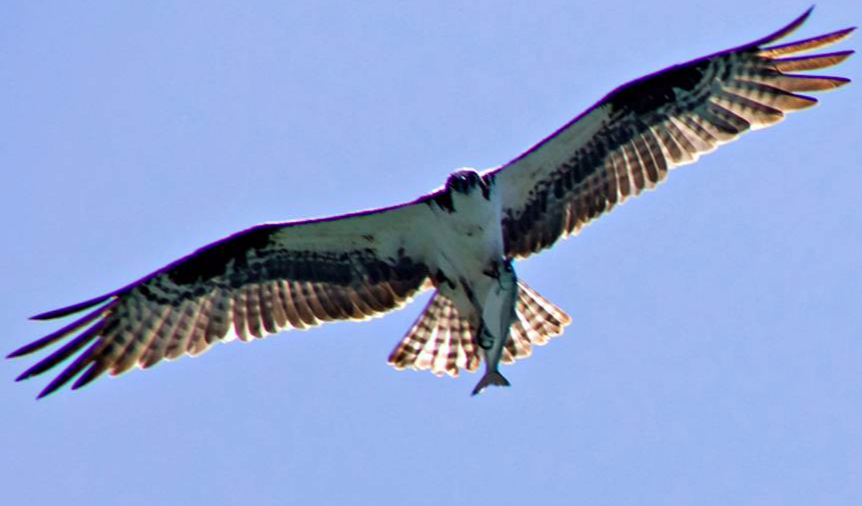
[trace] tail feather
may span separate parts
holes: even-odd
[[[519,299],[516,305],[516,309],[519,319],[523,320],[524,326],[535,344],[545,344],[549,338],[559,335],[563,332],[564,327],[571,322],[571,317],[561,309],[543,297],[523,282],[519,281]]]
[[[419,370],[430,370],[437,375],[447,374],[454,377],[458,375],[460,369],[473,371],[478,368],[479,358],[474,345],[471,327],[467,321],[461,318],[454,304],[447,298],[438,292],[431,299],[419,317],[396,348],[392,352],[388,359],[389,364],[400,370],[409,367]]]
[[[469,321],[460,317],[456,307],[449,299],[438,292],[432,298],[405,336],[388,357],[389,364],[400,370],[408,367],[418,370],[428,370],[437,375],[447,374],[454,377],[463,369],[473,372],[479,367],[479,354],[473,338],[473,330]],[[516,303],[516,318],[510,329],[510,334],[503,351],[501,362],[508,364],[531,355],[533,345],[545,345],[550,338],[561,334],[571,319],[565,312],[541,296],[523,282],[519,281],[518,299]],[[500,381],[495,376],[487,381]]]

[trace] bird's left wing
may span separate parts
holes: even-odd
[[[617,88],[591,108],[508,164],[487,172],[485,177],[494,177],[503,202],[503,229],[505,249],[508,257],[524,257],[550,246],[558,239],[577,232],[584,225],[629,197],[651,188],[664,179],[670,168],[695,161],[697,157],[753,128],[768,126],[782,120],[784,113],[815,105],[816,99],[796,93],[833,89],[849,82],[846,78],[795,74],[794,72],[820,69],[842,62],[853,51],[842,51],[806,56],[788,56],[838,42],[849,34],[852,28],[800,41],[766,47],[799,27],[810,14],[811,9],[778,32],[754,42],[660,71]]]
[[[18,380],[41,374],[77,354],[77,358],[42,391],[40,397],[51,393],[78,376],[72,388],[82,387],[107,371],[115,376],[135,366],[149,367],[162,360],[200,354],[217,341],[238,338],[245,341],[290,328],[300,329],[334,320],[370,318],[401,306],[420,290],[427,287],[427,268],[423,261],[427,207],[420,200],[412,204],[324,219],[259,225],[210,244],[124,288],[92,300],[35,316],[39,320],[59,318],[90,309],[89,313],[57,331],[10,354],[9,358],[31,353],[63,340],[69,342],[23,373]]]

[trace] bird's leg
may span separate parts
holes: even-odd
[[[483,272],[483,274],[493,279],[499,279],[500,275],[499,268],[499,262],[495,260],[490,262],[488,267]]]
[[[483,271],[483,274],[497,281],[500,288],[502,288],[500,268],[499,262],[495,260],[489,263],[489,267]]]
[[[500,289],[504,289],[500,267],[502,262],[503,272],[512,272],[513,268],[511,259],[506,259],[501,262],[495,260],[495,261],[490,262],[489,267],[483,271],[483,274],[497,281]]]

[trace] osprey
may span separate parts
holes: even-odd
[[[443,187],[406,204],[328,218],[257,225],[206,246],[121,289],[74,305],[34,316],[38,320],[56,319],[87,310],[86,314],[56,331],[9,354],[9,358],[25,355],[66,340],[65,344],[19,376],[19,381],[44,373],[73,356],[77,357],[39,394],[41,398],[73,380],[73,390],[86,385],[107,371],[115,376],[135,366],[146,368],[168,359],[200,354],[217,341],[250,340],[288,329],[303,329],[333,320],[362,320],[399,308],[422,290],[437,290],[419,317],[388,358],[395,368],[430,369],[434,374],[457,376],[460,370],[475,371],[483,359],[487,369],[472,393],[477,394],[490,385],[508,385],[497,365],[529,356],[533,347],[561,333],[571,318],[516,277],[512,262],[547,248],[625,200],[660,183],[671,168],[688,163],[750,129],[773,125],[788,112],[812,106],[817,100],[797,92],[829,90],[848,83],[846,78],[794,73],[828,67],[846,59],[852,50],[802,56],[797,54],[842,40],[853,28],[790,43],[771,45],[800,26],[810,14],[811,8],[785,28],[754,42],[662,70],[618,87],[585,112],[507,164],[481,172],[463,168],[450,175]]]

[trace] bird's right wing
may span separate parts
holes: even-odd
[[[49,335],[14,351],[9,357],[25,355],[66,339],[67,343],[19,376],[20,380],[39,375],[77,354],[77,358],[41,392],[40,397],[53,392],[80,374],[72,389],[86,385],[107,371],[115,376],[135,366],[149,367],[164,359],[200,354],[215,342],[238,338],[245,341],[290,328],[301,329],[331,320],[368,319],[404,305],[419,291],[430,286],[427,267],[423,260],[429,212],[423,198],[411,204],[324,219],[259,225],[211,244],[119,290],[78,304],[35,316],[37,320],[55,319],[89,309],[90,313]]]

